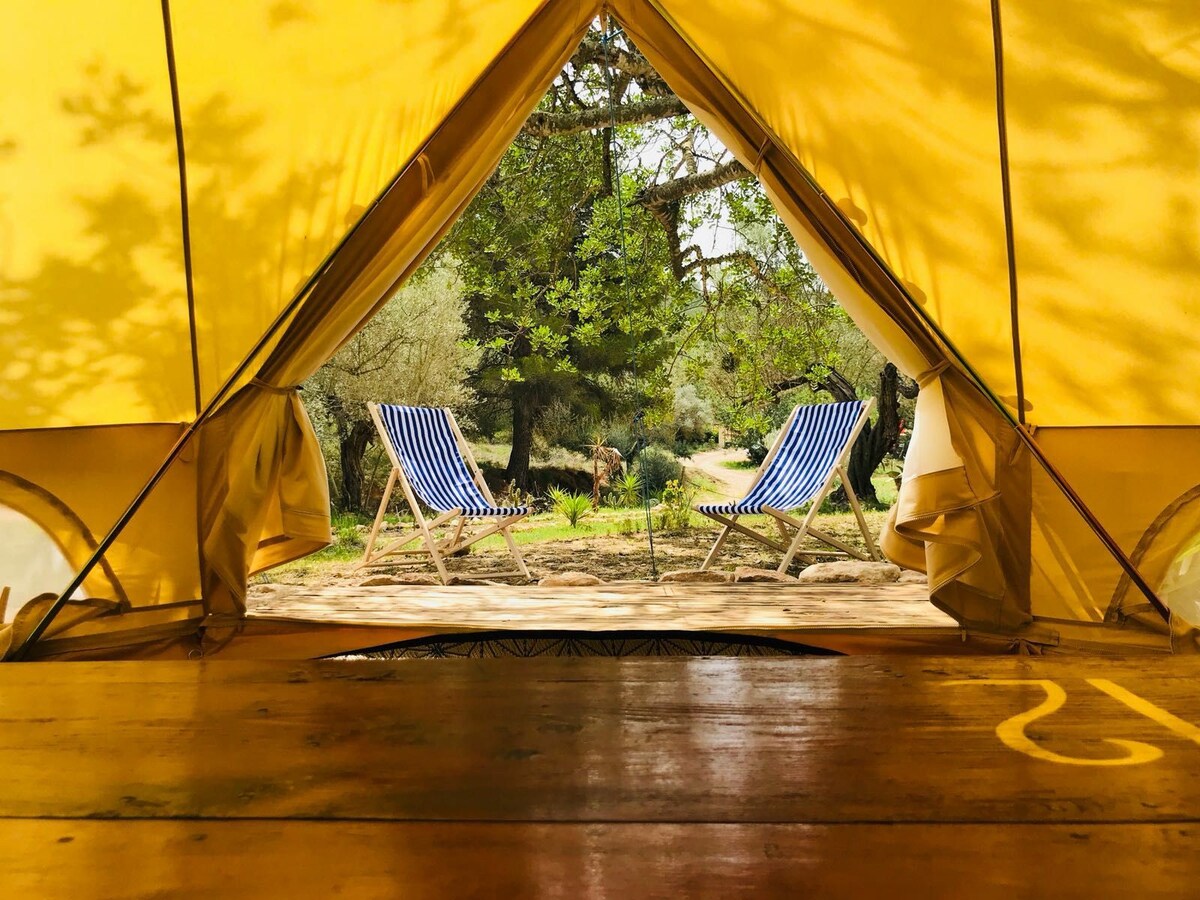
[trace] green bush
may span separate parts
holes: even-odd
[[[582,520],[593,513],[591,498],[583,493],[569,493],[557,487],[553,487],[548,490],[548,495],[553,511],[563,516],[571,528],[577,528]]]
[[[665,451],[655,447],[645,449],[638,455],[633,468],[642,481],[645,491],[652,496],[659,496],[669,481],[681,479],[682,467],[674,456]]]
[[[626,508],[639,506],[643,503],[642,480],[636,472],[628,471],[615,478],[610,485],[609,499],[613,506]]]
[[[665,532],[686,532],[691,526],[691,509],[696,493],[696,488],[682,480],[672,479],[664,486],[661,499],[663,508],[659,527]]]
[[[641,445],[645,442],[644,436],[639,437],[634,428],[627,424],[608,424],[604,429],[604,440],[606,445],[617,449],[625,460],[633,459]]]

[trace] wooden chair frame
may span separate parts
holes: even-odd
[[[443,584],[449,584],[451,577],[445,565],[445,559],[496,533],[501,533],[516,564],[516,570],[494,573],[455,573],[461,577],[513,578],[532,579],[509,528],[527,516],[529,512],[502,517],[477,532],[464,534],[468,518],[496,518],[467,515],[459,508],[440,513],[427,520],[414,490],[394,449],[381,417],[378,404],[368,403],[368,409],[392,465],[391,471],[366,546],[363,558],[355,571],[370,567],[420,565],[421,559],[394,559],[394,557],[430,557]],[[398,484],[414,516],[414,526],[378,549],[376,545],[388,505]],[[474,481],[489,504],[495,505],[495,501],[469,446],[463,436],[451,411],[446,408],[446,414],[459,451],[472,474]],[[454,523],[452,536],[439,541],[433,534],[434,529]],[[418,539],[423,546],[409,548]]]
[[[777,571],[785,575],[796,555],[810,556],[820,552],[829,552],[865,560],[881,560],[882,556],[868,527],[860,504],[851,484],[846,467],[854,444],[869,418],[875,402],[872,397],[864,406],[845,444],[836,464],[830,470],[822,486],[813,499],[805,517],[801,521],[784,511],[764,506],[762,512],[772,518],[781,538],[776,540],[738,522],[739,514],[727,516],[696,509],[724,526],[701,567],[702,571],[709,569],[719,556],[730,533],[735,531],[784,554]],[[813,527],[813,522],[829,492],[833,489],[835,478],[841,480],[869,553],[865,554],[842,541]],[[774,460],[799,411],[796,407],[757,471],[755,479],[746,494],[757,485]],[[808,536],[836,549],[832,551],[801,551],[801,545]]]

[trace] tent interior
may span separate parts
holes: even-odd
[[[178,1],[168,5],[71,3],[70,15],[29,3],[0,10],[5,33],[25,36],[0,62],[0,78],[24,88],[0,99],[0,511],[40,527],[0,547],[0,584],[12,585],[0,645],[10,655],[37,637],[41,653],[187,653],[199,635],[237,631],[251,575],[325,546],[331,538],[325,465],[296,388],[346,342],[420,265],[474,196],[597,18],[635,43],[699,120],[754,173],[814,268],[870,340],[922,387],[898,501],[882,539],[889,559],[929,575],[929,600],[969,630],[1058,645],[1074,635],[1113,648],[1151,637],[1163,649],[1194,649],[1200,606],[1192,562],[1200,546],[1200,431],[1194,410],[1200,353],[1193,282],[1200,265],[1200,54],[1188,5],[949,1],[933,17],[922,0],[729,3],[707,0],[433,0],[205,4]],[[68,599],[61,590],[97,554],[100,560]]]

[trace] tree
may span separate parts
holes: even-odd
[[[725,202],[728,217],[739,233],[739,243],[719,260],[701,260],[706,308],[697,320],[700,350],[692,371],[717,398],[722,422],[741,434],[747,446],[765,453],[762,441],[796,402],[817,402],[822,393],[842,402],[869,396],[877,397],[876,419],[865,426],[852,451],[848,467],[852,487],[865,502],[878,502],[871,477],[887,454],[895,449],[900,435],[901,400],[914,398],[916,385],[901,376],[851,322],[809,264],[755,182],[741,183],[729,189]]]
[[[671,356],[688,289],[672,276],[665,236],[644,210],[623,208],[618,200],[616,179],[604,136],[582,132],[548,137],[522,133],[446,240],[442,249],[461,261],[469,332],[483,350],[470,382],[482,400],[506,403],[511,411],[512,449],[504,477],[527,489],[534,435],[539,419],[552,402],[569,405],[577,414],[597,417],[658,403],[665,391],[664,364]],[[622,189],[627,197],[636,188],[636,174],[627,174]]]
[[[360,513],[365,505],[370,487],[365,481],[364,460],[376,434],[365,405],[370,402],[462,407],[470,400],[470,393],[463,383],[467,372],[478,356],[478,351],[466,338],[466,327],[462,317],[461,285],[452,264],[426,269],[402,289],[304,385],[303,397],[325,446],[336,488],[334,493],[339,509]]]
[[[774,423],[783,395],[801,388],[843,399],[877,392],[879,415],[863,432],[852,453],[849,476],[857,492],[870,502],[876,498],[870,476],[898,441],[902,399],[915,396],[915,388],[867,344],[815,274],[776,215],[753,176],[692,117],[634,45],[616,34],[606,48],[599,32],[589,34],[548,97],[548,103],[526,124],[527,133],[543,137],[571,135],[602,127],[615,119],[632,141],[631,155],[658,163],[642,167],[642,184],[632,196],[633,205],[649,214],[664,232],[672,276],[704,298],[681,340],[680,358],[695,357],[697,344],[706,366],[693,371],[721,395],[725,424],[759,439]],[[850,361],[840,354],[846,335],[857,336],[870,352],[873,371],[850,380],[839,369]],[[723,222],[739,236],[733,248],[706,255],[698,238],[713,221]],[[611,81],[603,72],[611,65]]]

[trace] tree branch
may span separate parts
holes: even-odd
[[[681,200],[686,197],[705,192],[735,182],[752,177],[751,173],[740,162],[733,160],[696,175],[689,175],[671,180],[664,183],[645,187],[633,198],[633,202],[650,209]]]
[[[527,121],[523,129],[526,134],[536,137],[548,137],[558,135],[567,135],[609,127],[614,113],[617,125],[640,124],[687,114],[687,108],[677,97],[669,96],[627,102],[618,106],[611,113],[607,106],[591,107],[578,112],[560,113],[541,111],[534,112]]]

